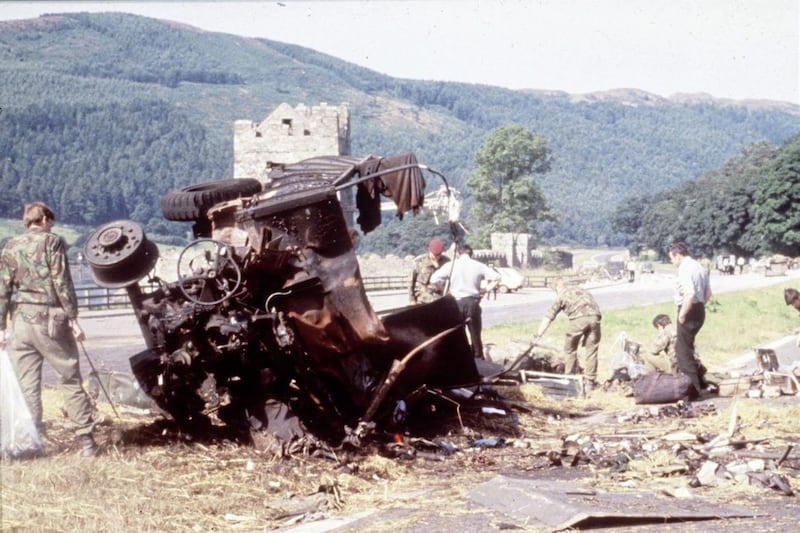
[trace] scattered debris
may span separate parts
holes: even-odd
[[[582,374],[564,374],[563,354],[559,357],[560,352],[554,348],[532,342],[510,362],[505,360],[506,366],[486,381],[494,383],[501,383],[506,380],[521,384],[530,383],[540,386],[546,395],[556,398],[565,398],[585,396],[585,388]]]
[[[784,395],[796,395],[800,389],[800,368],[796,365],[787,371],[780,371],[779,364],[775,351],[771,349],[754,348],[755,360],[755,369],[752,373],[744,374],[740,372],[730,372],[719,384],[719,396],[731,397],[736,396],[745,396],[751,398],[774,398]]]

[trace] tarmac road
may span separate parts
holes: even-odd
[[[675,277],[660,270],[653,274],[638,275],[635,282],[619,281],[598,282],[586,285],[597,301],[601,309],[618,309],[672,301]],[[545,288],[525,288],[517,292],[497,295],[497,299],[484,299],[482,303],[484,325],[492,325],[500,323],[523,322],[540,319],[553,300],[553,291]],[[759,274],[728,275],[712,274],[711,284],[713,293],[721,293],[778,284],[791,279],[800,279],[800,270],[793,270],[782,276],[767,277]],[[385,291],[368,295],[373,306],[378,311],[406,306],[407,298],[405,291]],[[776,294],[776,304],[783,305],[782,294]]]
[[[130,372],[128,359],[145,348],[141,331],[131,311],[92,311],[82,313],[80,321],[86,333],[86,340],[83,344],[94,366],[99,370],[103,369]],[[634,283],[623,281],[587,285],[602,309],[617,309],[671,301],[675,277],[663,270],[652,274],[639,275]],[[551,289],[527,288],[514,293],[498,294],[496,298],[482,301],[484,324],[488,325],[539,320],[554,299]],[[782,276],[767,277],[759,274],[750,273],[729,276],[713,273],[712,278],[712,289],[715,294],[782,283],[796,278],[800,287],[800,270],[793,270]],[[383,291],[368,294],[371,303],[377,312],[406,306],[408,294],[404,291]],[[779,339],[771,347],[777,351],[782,367],[788,360],[785,351],[796,352],[796,348],[784,349],[784,345],[791,345],[786,339]],[[43,378],[46,384],[54,384],[56,379],[46,364]],[[81,352],[81,365],[85,377],[91,369],[85,356]],[[734,362],[737,368],[753,360],[745,354],[743,360]],[[782,294],[776,294],[776,305],[783,305]]]

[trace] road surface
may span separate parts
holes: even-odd
[[[625,280],[589,283],[585,285],[593,295],[602,309],[616,309],[648,305],[672,301],[675,278],[669,271],[658,271],[653,274],[638,275],[634,283],[630,283]],[[486,300],[482,302],[484,325],[491,325],[502,323],[525,322],[540,319],[553,300],[553,290],[542,288],[527,288],[514,293],[498,294],[496,300]],[[800,279],[800,270],[794,270],[783,276],[766,277],[762,275],[751,273],[731,276],[712,273],[711,284],[713,293],[721,293],[777,284],[793,279]],[[369,295],[373,307],[378,311],[400,307],[407,304],[407,295],[405,291],[386,291]],[[776,302],[782,302],[782,295],[776,295]]]

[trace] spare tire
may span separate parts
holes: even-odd
[[[208,209],[216,204],[245,196],[250,196],[261,192],[263,185],[256,179],[228,179],[207,182],[189,186],[174,190],[162,196],[160,202],[162,213],[166,219],[174,221],[195,221],[204,218]]]

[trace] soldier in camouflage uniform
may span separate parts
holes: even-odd
[[[9,356],[35,423],[42,430],[42,406],[41,397],[42,365],[45,358],[55,371],[63,388],[66,413],[75,426],[75,430],[83,456],[94,456],[98,450],[92,435],[93,425],[93,408],[89,398],[83,388],[76,341],[83,341],[84,335],[77,321],[77,299],[66,256],[66,245],[63,239],[50,231],[54,221],[53,211],[41,201],[25,205],[23,220],[26,229],[25,233],[9,240],[0,254],[0,343],[4,348],[8,340]],[[9,340],[6,335],[7,316],[10,312],[13,318],[13,335]],[[14,292],[17,296],[13,309],[11,305]]]
[[[414,266],[409,283],[409,302],[412,304],[432,302],[442,296],[442,287],[436,284],[430,283],[430,278],[433,272],[446,263],[449,262],[449,258],[443,254],[444,248],[444,244],[439,238],[435,238],[430,241],[427,253],[419,256],[414,259]]]
[[[652,324],[658,331],[657,338],[652,342],[649,352],[642,355],[645,362],[645,372],[652,372],[677,373],[677,364],[675,348],[677,334],[669,316],[665,314],[659,314],[654,317]]]
[[[584,344],[586,351],[586,363],[584,371],[585,384],[588,389],[595,388],[597,381],[598,349],[601,338],[601,314],[598,305],[590,293],[582,288],[568,285],[565,280],[559,279],[555,282],[556,299],[543,318],[537,333],[534,339],[534,343],[545,333],[551,323],[562,310],[569,319],[564,345],[566,374],[575,374],[579,373],[577,350],[580,344]]]
[[[653,320],[653,325],[658,331],[656,339],[652,342],[649,354],[643,354],[643,358],[645,362],[645,371],[650,372],[657,371],[667,373],[678,373],[678,368],[676,352],[677,332],[669,316],[665,314],[657,314]],[[695,349],[694,358],[698,367],[699,376],[702,382],[707,385],[705,378],[707,370],[700,360],[698,352]]]

